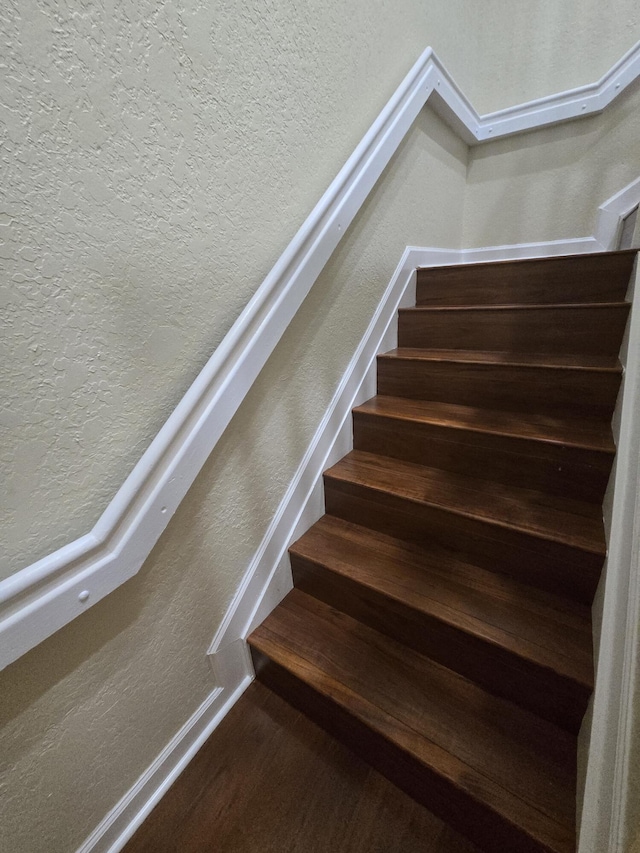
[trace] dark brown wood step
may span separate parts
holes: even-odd
[[[472,557],[471,562],[499,572],[505,572],[526,583],[588,603],[592,598],[605,555],[605,544],[601,509],[598,505],[456,474],[361,451],[354,451],[325,473],[325,503],[328,514],[399,538],[438,544]]]
[[[620,384],[621,370],[616,358],[530,354],[518,356],[508,353],[492,352],[435,350],[403,348],[378,356],[378,393],[385,396],[397,396],[499,410],[517,411],[551,416],[611,420]]]
[[[446,305],[527,303],[558,303],[607,302],[624,300],[637,250],[625,250],[616,252],[596,253],[560,257],[477,263],[419,269],[417,275],[417,304]]]
[[[395,783],[491,853],[575,853],[575,738],[557,727],[485,691],[473,683],[323,603],[294,589],[249,639],[259,678],[369,761]]]
[[[577,734],[593,687],[591,619],[588,607],[546,594],[504,577],[500,579],[486,571],[463,561],[442,548],[418,549],[403,542],[326,515],[289,549],[296,587],[469,678],[499,696],[506,698]]]
[[[615,451],[609,421],[590,421],[483,409],[475,407],[379,395],[353,410],[354,448],[443,469],[592,501],[602,501],[607,484]]]
[[[574,305],[532,305],[425,307],[406,308],[399,310],[398,347],[419,347],[517,352],[572,353],[618,356],[630,306],[626,302],[613,303]]]

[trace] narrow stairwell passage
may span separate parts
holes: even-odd
[[[354,450],[325,474],[326,515],[290,549],[295,588],[249,639],[259,679],[309,716],[415,799],[490,853],[574,853],[576,846],[576,738],[593,685],[590,607],[606,552],[601,505],[614,454],[610,423],[622,377],[618,356],[629,307],[625,300],[635,252],[625,252],[419,270],[416,307],[399,312],[399,348],[378,358],[378,396],[354,411]]]

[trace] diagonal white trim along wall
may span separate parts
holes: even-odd
[[[640,74],[640,42],[595,84],[479,117],[430,47],[419,58],[202,371],[91,531],[86,535],[0,582],[0,666],[4,667],[77,616],[136,573],[145,560],[319,274],[422,107],[431,99],[469,144],[600,112]]]

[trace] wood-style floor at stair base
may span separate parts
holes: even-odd
[[[470,838],[489,851],[519,850],[567,852],[574,846],[575,740],[572,736],[505,701],[492,696],[469,681],[320,602],[294,589],[266,623],[254,632],[251,641],[259,677],[333,733],[346,738],[351,746],[402,788],[455,826],[465,823],[465,816],[474,815],[473,827],[465,826]]]
[[[128,843],[122,853],[480,853],[475,846],[397,788],[364,761],[259,682],[253,682]]]
[[[601,506],[615,452],[610,423],[622,377],[618,354],[628,310],[625,300],[635,252],[616,253],[418,270],[416,308],[400,311],[399,348],[378,357],[378,396],[354,410],[354,450],[324,474],[326,515],[290,548],[295,588],[249,639],[259,678],[352,748],[404,790],[490,853],[575,853],[576,736],[593,685],[590,607],[606,552]]]

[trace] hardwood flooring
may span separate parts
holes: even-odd
[[[479,853],[476,847],[404,793],[282,699],[257,682],[252,684],[124,849],[123,853]]]

